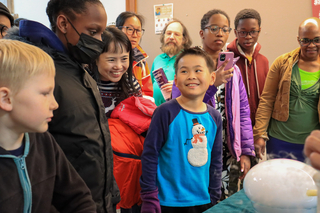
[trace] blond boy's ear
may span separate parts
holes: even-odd
[[[6,87],[0,87],[0,109],[4,110],[5,111],[11,111],[12,109],[12,91],[10,91],[10,89]]]
[[[210,80],[210,85],[211,87],[214,83],[216,79],[216,73],[214,72],[212,72],[210,76],[211,77]]]

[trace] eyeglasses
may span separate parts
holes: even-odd
[[[0,24],[0,31],[3,38],[7,33],[8,29],[8,27],[7,26]]]
[[[136,31],[137,36],[141,36],[143,35],[145,30],[143,29],[139,30],[141,29],[135,29],[131,27],[124,26],[120,26],[122,27],[119,27],[119,29],[125,28],[126,30],[126,34],[131,35],[133,35]]]
[[[232,29],[228,27],[221,27],[210,25],[212,26],[208,26],[204,27],[204,28],[203,30],[207,28],[209,29],[212,34],[218,34],[220,32],[220,28],[224,34],[229,34]]]
[[[310,39],[306,38],[299,39],[299,41],[302,47],[303,46],[308,46],[312,43],[311,42],[316,46],[320,46],[320,37],[315,37],[314,39]]]
[[[239,36],[242,37],[247,37],[248,33],[251,37],[255,37],[258,36],[258,35],[260,31],[249,31],[251,32],[243,31],[239,31],[237,30]]]

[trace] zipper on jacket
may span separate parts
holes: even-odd
[[[255,77],[257,89],[258,98],[260,101],[260,94],[259,85],[257,71],[256,61],[254,58],[253,61],[254,67],[253,65]]]
[[[17,166],[18,172],[20,179],[21,184],[23,192],[24,200],[24,206],[23,213],[31,213],[32,207],[32,193],[30,181],[28,175],[25,160],[24,156],[20,158],[14,159],[15,162]]]

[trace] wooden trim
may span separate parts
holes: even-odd
[[[15,13],[14,12],[14,0],[0,0],[1,4],[2,3],[7,7],[11,14]]]
[[[12,14],[14,14],[15,13],[14,8],[14,0],[7,0],[7,5],[9,6],[7,6],[9,10],[11,13]]]
[[[137,13],[137,0],[126,0],[126,11],[128,11],[132,12]]]

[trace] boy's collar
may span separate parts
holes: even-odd
[[[236,46],[241,55],[245,56],[246,58],[246,55],[243,51],[241,47],[238,42],[238,39],[236,39]],[[255,49],[258,43],[256,42],[253,48],[253,54],[255,51]]]
[[[23,158],[27,157],[28,153],[29,153],[30,141],[29,135],[28,133],[24,133],[24,137],[23,138],[22,143],[24,143],[24,148],[23,155],[19,157],[14,156],[9,153],[11,152],[8,152],[8,151],[1,147],[0,148],[0,156],[3,157],[18,158],[25,157]]]

